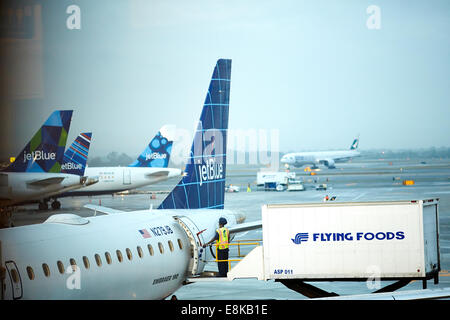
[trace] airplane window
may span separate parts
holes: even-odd
[[[45,262],[43,265],[42,263],[43,270],[46,277],[49,277],[50,275],[50,270],[47,264]]]
[[[154,254],[153,248],[149,243],[148,248],[149,252],[152,257]]]
[[[118,250],[116,252],[119,263],[120,262],[124,261],[123,260],[122,254],[120,250]]]
[[[180,250],[184,249],[183,248],[183,245],[181,239],[179,239],[177,240]]]
[[[171,252],[175,251],[174,250],[174,247],[172,241],[170,240],[169,239],[168,244]]]
[[[138,245],[137,250],[138,254],[140,258],[143,258],[143,252],[141,247],[139,246]]]
[[[163,244],[159,242],[158,245],[160,253],[163,254],[164,253],[164,249]]]
[[[90,265],[88,258],[85,256],[83,256],[83,262],[86,269],[89,269]]]
[[[105,252],[105,257],[107,261],[108,264],[111,264],[112,262],[111,256],[110,256],[109,252]]]
[[[28,276],[30,280],[34,280],[34,272],[32,268],[32,267],[29,266],[26,268]]]
[[[15,269],[11,269],[11,276],[12,278],[14,283],[18,283],[19,281],[19,276],[16,270]]]
[[[60,274],[64,274],[65,271],[63,263],[61,261],[57,261],[57,266],[60,273]]]
[[[76,266],[77,266],[75,259],[71,258],[70,260],[70,264],[72,267],[73,272],[77,271],[76,270]]]
[[[126,250],[127,256],[130,261],[132,260],[132,253],[130,249],[128,247]]]
[[[101,267],[102,265],[102,261],[100,255],[96,254],[95,255],[95,259],[98,266]]]

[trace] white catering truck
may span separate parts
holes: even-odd
[[[262,171],[257,172],[257,187],[263,187],[267,190],[272,190],[283,191],[288,183],[294,182],[295,176],[295,172],[286,172],[266,171],[262,170]]]
[[[281,204],[263,205],[262,211],[263,245],[252,252],[229,273],[228,279],[254,276],[261,280],[275,279],[289,286],[294,279],[298,281],[348,281],[373,279],[386,280],[397,280],[401,282],[398,287],[404,286],[413,279],[422,279],[426,288],[426,279],[434,278],[437,284],[440,267],[438,198],[428,200],[367,202],[343,202],[300,204]]]
[[[260,171],[258,172],[257,173],[257,186],[264,186],[265,183],[271,183],[273,182],[277,184],[287,184],[290,178],[291,179],[295,179],[295,172],[286,172],[264,171]]]

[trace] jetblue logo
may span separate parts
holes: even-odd
[[[198,165],[198,170],[200,178],[200,182],[199,185],[202,186],[203,182],[206,181],[214,180],[219,179],[223,179],[223,164],[221,163],[216,163],[216,162],[215,158],[210,158],[212,159],[206,160],[206,164],[202,165]]]
[[[361,241],[365,240],[369,241],[396,240],[401,240],[405,239],[405,232],[401,231],[395,232],[362,232],[350,233],[352,232],[344,233],[312,233],[312,242],[331,242],[354,241]],[[297,233],[291,241],[295,244],[301,244],[301,242],[306,242],[309,238],[309,233]]]
[[[72,162],[67,162],[69,163],[66,163],[61,166],[61,170],[81,170],[82,168],[82,164],[76,164]]]
[[[30,153],[28,153],[24,152],[23,157],[23,162],[34,160],[34,161],[43,160],[55,160],[56,158],[56,154],[54,153],[47,153],[43,151],[38,150]]]
[[[309,236],[308,237],[308,233],[297,233],[294,239],[290,239],[292,240],[294,244],[301,244],[301,242],[305,242],[307,241]]]
[[[154,152],[154,153],[149,154],[147,153],[145,157],[146,160],[161,159],[166,159],[167,155],[166,154],[162,154]]]

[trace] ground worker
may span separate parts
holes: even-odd
[[[219,220],[219,227],[216,231],[215,237],[207,243],[202,246],[205,247],[215,241],[217,246],[217,257],[218,263],[219,277],[226,277],[228,270],[228,261],[220,261],[223,260],[228,260],[229,252],[229,230],[224,225],[227,224],[227,220],[222,217]]]

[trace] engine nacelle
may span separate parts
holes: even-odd
[[[323,164],[329,168],[330,169],[334,169],[335,167],[335,161],[332,159],[325,159],[327,160],[323,160]]]

